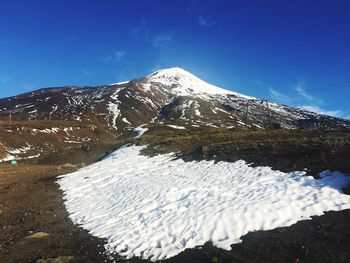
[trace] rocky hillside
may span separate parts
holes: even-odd
[[[288,129],[304,129],[345,130],[350,129],[350,122],[345,120],[318,114],[304,110],[276,104],[216,87],[201,80],[184,70],[177,68],[171,68],[158,71],[146,77],[127,82],[95,87],[69,87],[47,88],[0,100],[0,158],[2,162],[17,159],[35,162],[62,162],[70,160],[77,163],[89,159],[93,160],[113,147],[117,142],[126,137],[136,135],[132,131],[141,125],[161,126],[165,129],[184,129],[211,128],[234,129],[244,128],[255,129],[277,128]],[[73,153],[80,157],[71,159]]]

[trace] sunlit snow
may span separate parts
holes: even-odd
[[[141,125],[133,129],[133,131],[137,133],[136,137],[134,138],[138,138],[140,137],[146,132],[150,129],[146,128],[144,128],[145,124]]]
[[[175,67],[173,68],[163,69],[155,72],[147,77],[151,83],[159,83],[164,85],[170,87],[172,93],[183,96],[187,96],[203,94],[231,94],[246,98],[248,99],[253,97],[247,96],[211,85],[202,80],[190,73],[180,68]]]
[[[172,154],[160,155],[150,158],[139,154],[142,146],[132,146],[121,148],[103,160],[71,174],[62,176],[59,180],[60,187],[64,192],[65,205],[73,222],[80,224],[96,236],[107,239],[107,249],[128,257],[138,256],[155,260],[173,256],[184,250],[212,240],[215,246],[230,250],[230,244],[240,242],[240,237],[253,230],[266,230],[289,225],[314,215],[320,215],[329,210],[340,210],[350,208],[350,196],[343,194],[339,189],[349,182],[350,177],[337,173],[324,172],[319,180],[304,176],[305,172],[284,173],[267,167],[251,167],[241,160],[234,163],[220,162],[216,164],[212,161],[188,162],[181,160],[175,160]]]

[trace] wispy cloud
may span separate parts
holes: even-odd
[[[276,90],[271,87],[268,88],[269,92],[269,96],[271,99],[279,101],[283,103],[291,103],[292,99],[290,96],[284,94],[279,91]]]
[[[284,91],[282,92],[278,90],[268,87],[269,93],[270,98],[280,101],[296,104],[296,103],[303,104],[311,103],[317,105],[324,105],[323,100],[315,96],[310,94],[305,88],[305,86],[304,82],[299,82],[298,84],[292,85],[287,89],[288,93]]]
[[[116,51],[111,55],[104,58],[103,61],[106,63],[117,63],[121,61],[124,57],[126,55],[126,51],[124,50],[120,50]]]
[[[277,102],[304,109],[310,111],[325,115],[346,119],[350,119],[349,113],[338,109],[330,109],[329,105],[328,105],[320,98],[316,96],[310,94],[305,88],[305,82],[298,82],[298,84],[289,86],[287,90],[282,92],[268,86],[269,98]]]
[[[214,20],[213,22],[210,16],[206,16],[200,15],[198,18],[198,24],[204,27],[208,27],[213,25],[215,24]]]
[[[186,8],[186,12],[190,15],[194,17],[197,21],[196,21],[200,26],[205,27],[209,27],[218,24],[217,18],[216,18],[209,14],[212,14],[212,9],[216,7],[219,3],[219,1],[208,1],[204,2],[199,0],[197,1],[192,1],[188,7]]]
[[[152,33],[154,34],[149,33],[148,26],[146,19],[142,18],[141,18],[139,24],[135,27],[131,28],[131,40],[142,41],[146,44],[158,49],[159,49],[160,52],[169,51],[173,51],[173,45],[172,47],[173,40],[174,38],[172,34],[168,32],[160,32]]]
[[[152,41],[152,45],[157,48],[165,48],[169,47],[170,44],[173,39],[173,37],[169,35],[157,35],[159,36],[155,36]]]
[[[344,113],[340,110],[327,110],[314,105],[304,105],[299,107],[303,109],[321,114],[327,115],[335,117],[338,117],[345,118]],[[349,115],[348,117],[350,117]]]
[[[296,85],[295,90],[296,90],[298,95],[301,96],[306,99],[311,101],[315,100],[315,97],[311,95],[304,89],[304,84],[302,83],[300,83]]]
[[[324,104],[323,100],[315,96],[310,94],[310,92],[309,92],[304,88],[305,84],[302,82],[298,84],[295,87],[296,94],[300,97],[299,98],[303,99],[313,104],[319,105],[323,105]]]
[[[116,51],[114,55],[114,61],[117,62],[118,62],[125,56],[126,52],[127,51]]]
[[[148,41],[149,39],[149,34],[147,28],[147,21],[145,18],[141,18],[139,24],[131,28],[130,33],[131,31],[131,38],[134,39],[138,40],[141,39],[145,41]]]

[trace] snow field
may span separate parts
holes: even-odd
[[[154,260],[162,259],[176,255],[185,249],[201,245],[211,240],[216,246],[230,250],[230,244],[240,242],[240,237],[250,231],[259,230],[266,230],[293,224],[299,220],[306,219],[314,215],[320,215],[329,210],[340,210],[350,208],[350,196],[342,194],[339,189],[349,182],[350,178],[340,173],[323,172],[322,179],[315,180],[311,177],[305,177],[303,172],[284,173],[267,167],[251,167],[241,160],[234,163],[222,162],[215,164],[211,161],[189,162],[174,159],[173,154],[159,155],[151,158],[140,155],[141,146],[124,146],[103,160],[71,174],[61,176],[58,182],[64,193],[65,205],[74,223],[80,224],[93,235],[107,239],[106,249],[127,257],[137,256]]]
[[[137,135],[136,134],[135,138],[139,138],[140,137],[146,132],[150,129],[146,128],[143,127],[147,124],[142,124],[144,125],[141,125],[133,129],[133,130]]]

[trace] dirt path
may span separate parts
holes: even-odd
[[[20,165],[16,166],[0,165],[0,262],[5,262],[9,263],[14,262],[22,263],[27,262],[52,262],[39,259],[59,258],[58,262],[105,262],[106,256],[102,255],[103,249],[103,240],[89,236],[88,232],[72,224],[68,218],[62,202],[62,194],[55,182],[56,176],[60,174],[71,172],[72,168],[59,170],[54,166],[32,165]]]

